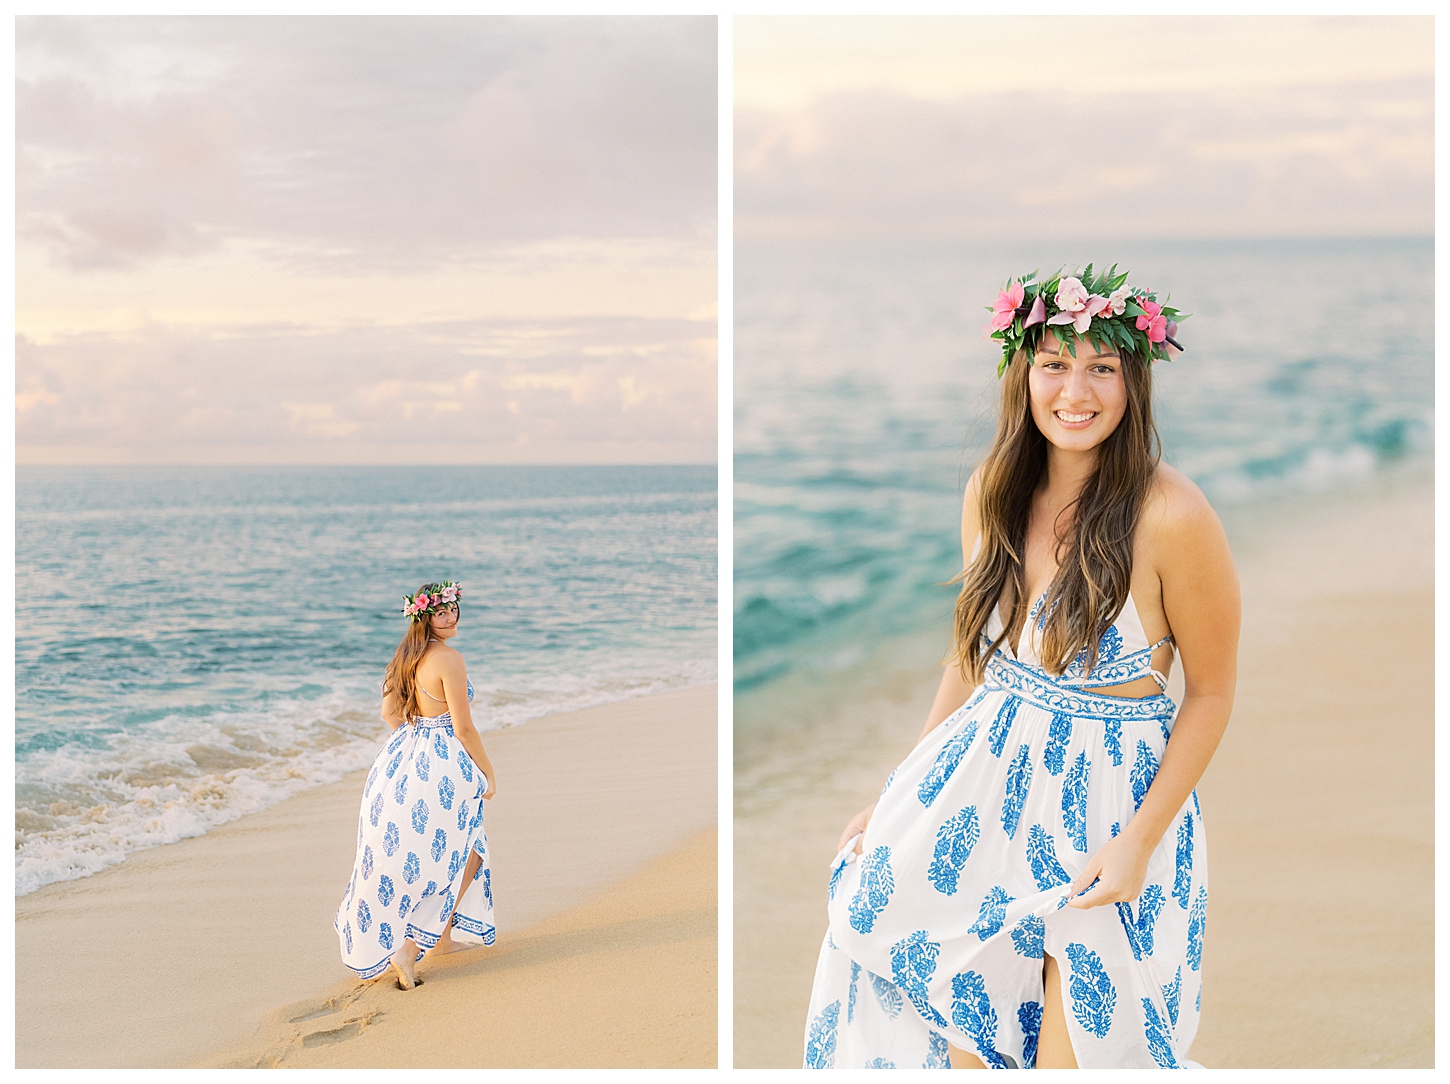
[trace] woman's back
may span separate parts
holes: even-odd
[[[462,657],[455,649],[441,642],[434,642],[429,645],[415,672],[415,679],[420,710],[435,709],[431,714],[416,716],[421,719],[436,720],[450,716],[445,687],[445,676],[451,669],[464,669]],[[474,699],[474,688],[470,680],[465,677],[468,702]]]

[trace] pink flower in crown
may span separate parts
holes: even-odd
[[[1114,317],[1123,315],[1130,292],[1130,287],[1123,286],[1109,294],[1107,308]]]
[[[1011,284],[1008,290],[1000,291],[994,306],[992,318],[984,328],[985,332],[1008,329],[1015,318],[1015,311],[1021,305],[1024,298],[1024,287],[1019,281]]]
[[[1057,306],[1062,312],[1075,314],[1085,309],[1090,296],[1086,288],[1077,277],[1069,277],[1061,280],[1055,299]]]
[[[1145,311],[1145,315],[1137,316],[1136,321],[1137,330],[1146,331],[1151,343],[1161,343],[1167,335],[1167,318],[1161,315],[1162,305],[1145,298],[1138,298],[1138,303]]]
[[[1089,293],[1078,278],[1066,278],[1061,281],[1055,299],[1060,312],[1047,320],[1047,325],[1063,325],[1071,323],[1078,334],[1086,332],[1093,317],[1101,313],[1109,304],[1108,299]]]
[[[441,598],[444,603],[452,603],[457,600],[459,593],[459,588],[455,585],[451,585],[443,588],[441,592]]]

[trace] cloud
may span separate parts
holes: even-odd
[[[1432,75],[1434,68],[1434,25],[1430,16],[1269,16],[1075,15],[1059,12],[1052,15],[758,16],[736,17],[734,28],[734,90],[738,107],[789,112],[824,94],[851,90],[891,88],[918,98],[948,100],[999,93],[1042,93],[1077,102],[1095,95],[1128,92],[1203,92],[1371,82]]]
[[[17,457],[21,462],[398,463],[573,462],[713,462],[715,455],[716,38],[714,18],[344,17],[26,17],[17,22]]]
[[[863,90],[824,95],[799,111],[741,113],[737,118],[736,228],[741,236],[883,236],[1088,239],[1110,235],[1143,238],[1429,234],[1433,228],[1433,85],[1427,77],[1345,85],[1203,92],[1100,94],[1076,100],[1045,94],[980,95],[929,101],[892,90]]]
[[[178,460],[276,462],[714,461],[716,443],[716,373],[712,321],[585,318],[570,321],[459,321],[427,326],[321,332],[310,328],[186,329],[158,325],[122,338],[79,334],[43,345],[21,338],[16,359],[22,410],[16,420],[20,462],[90,461],[151,462]]]
[[[28,18],[17,26],[17,231],[70,268],[127,267],[164,257],[189,256],[240,238],[273,248],[278,260],[377,272],[475,260],[497,248],[557,238],[703,236],[713,229],[716,177],[714,19],[320,17]]]

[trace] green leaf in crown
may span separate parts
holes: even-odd
[[[419,620],[460,603],[462,591],[461,585],[453,580],[425,585],[416,595],[404,595],[405,605],[401,612],[413,621]]]
[[[1129,350],[1150,361],[1169,359],[1168,346],[1180,351],[1184,349],[1175,339],[1179,322],[1188,315],[1158,300],[1153,291],[1127,285],[1128,273],[1118,273],[1116,264],[1105,272],[1095,274],[1092,263],[1069,277],[1059,271],[1043,281],[1036,272],[1010,280],[990,309],[993,315],[983,330],[988,337],[1002,342],[1003,356],[997,370],[1000,379],[1018,350],[1025,350],[1030,362],[1046,331],[1052,330],[1075,358],[1077,343],[1085,338],[1096,349]]]

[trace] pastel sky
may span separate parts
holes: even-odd
[[[1046,16],[758,17],[735,20],[736,236],[763,238],[862,236],[1044,239],[1369,236],[1430,235],[1433,231],[1433,23],[1429,17]]]
[[[345,17],[23,18],[17,22],[17,460],[22,463],[200,462],[295,463],[713,462],[716,454],[716,35],[714,18]]]

